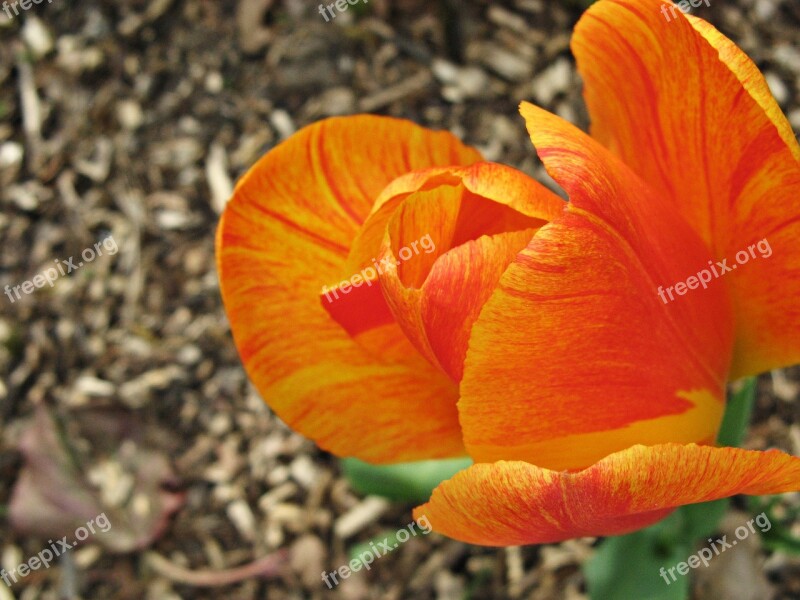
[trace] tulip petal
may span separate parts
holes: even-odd
[[[377,278],[363,278],[354,284],[351,280],[331,289],[325,288],[321,295],[322,305],[336,322],[353,337],[370,330],[384,326],[395,324],[395,320],[385,301],[380,282]]]
[[[547,222],[563,212],[565,204],[561,198],[524,173],[504,165],[486,162],[479,162],[464,167],[432,168],[409,173],[395,180],[383,190],[352,245],[348,259],[348,272],[357,272],[375,261],[375,253],[381,247],[389,220],[403,201],[412,194],[441,187],[463,186],[470,194],[504,205],[523,215]],[[476,213],[475,227],[482,227],[482,221]]]
[[[439,188],[412,196],[402,204],[389,224],[389,237],[380,256],[394,262],[398,251],[408,247],[406,240],[416,239],[420,228],[429,228],[436,223],[437,235],[442,234],[446,245],[438,247],[439,255],[431,255],[432,264],[426,267],[420,259],[400,264],[397,269],[384,271],[380,277],[389,307],[398,323],[419,352],[456,382],[460,381],[463,371],[463,363],[472,326],[484,303],[490,296],[502,274],[519,251],[524,248],[542,222],[518,214],[518,223],[507,223],[511,230],[454,243],[454,236],[462,235],[457,226],[471,199],[463,196],[463,186]],[[489,227],[492,221],[480,220],[481,225]],[[467,218],[467,223],[471,225],[476,221]]]
[[[585,96],[592,122],[592,134],[654,188],[666,190],[676,210],[692,225],[712,250],[715,260],[729,259],[766,237],[774,256],[759,258],[725,275],[731,290],[736,328],[732,378],[800,362],[800,262],[796,242],[800,234],[800,146],[757,67],[741,50],[708,23],[675,10],[673,18],[661,0],[602,0],[591,7],[576,26],[572,47],[585,83]]]
[[[398,359],[399,351],[386,355],[374,354],[369,348],[400,348],[413,352],[408,342],[401,342],[398,325],[377,321],[369,331],[353,330],[353,336],[326,311],[320,289],[355,274],[344,271],[349,246],[383,188],[402,174],[427,167],[473,163],[481,157],[448,133],[431,132],[405,121],[369,116],[328,119],[307,127],[268,153],[241,179],[221,219],[217,235],[217,257],[223,298],[237,348],[250,378],[269,405],[289,425],[332,452],[374,462],[397,462],[464,455],[456,409],[457,389],[450,380],[419,357]]]
[[[448,173],[453,179],[444,184],[438,174],[433,177],[439,185],[430,189],[427,184],[415,185],[419,190],[404,197],[386,226],[387,233],[380,257],[381,263],[398,264],[397,269],[383,269],[380,278],[387,302],[398,323],[419,352],[457,382],[461,379],[464,359],[472,325],[509,263],[546,221],[514,210],[513,205],[529,214],[546,215],[563,212],[566,203],[531,178],[510,168],[486,163],[480,163],[459,171],[471,171],[465,175]],[[470,180],[480,185],[471,185],[490,197],[477,195],[467,188]],[[427,241],[425,253],[419,251],[419,239]],[[542,212],[542,200],[549,203]],[[478,171],[483,177],[474,177]]]
[[[468,452],[478,463],[503,459],[520,460],[557,470],[582,468],[633,443],[652,445],[669,442],[712,442],[721,420],[732,341],[732,320],[725,286],[693,290],[668,306],[659,295],[658,286],[669,286],[708,261],[708,250],[691,228],[671,210],[667,199],[646,185],[603,147],[562,119],[528,104],[521,108],[538,151],[549,173],[571,197],[566,213],[540,229],[510,265],[473,327],[460,390],[459,413]]]
[[[737,494],[763,495],[800,490],[800,459],[776,450],[760,451],[677,444],[636,446],[611,455],[582,471],[574,473],[552,471],[519,461],[475,464],[439,485],[428,503],[414,509],[414,519],[426,519],[435,531],[464,542],[492,546],[506,546],[557,542],[575,537],[621,535],[657,522],[679,506],[723,498]]]

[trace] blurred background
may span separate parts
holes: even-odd
[[[466,545],[436,535],[418,536],[330,590],[320,576],[343,565],[363,546],[392,535],[411,521],[409,504],[367,497],[353,490],[336,460],[289,430],[270,412],[248,382],[234,348],[220,299],[214,260],[214,228],[235,181],[261,154],[306,124],[328,116],[364,112],[392,115],[453,132],[490,159],[510,164],[546,182],[516,107],[529,99],[586,129],[588,122],[569,46],[571,29],[587,3],[538,0],[365,0],[326,20],[315,2],[296,0],[26,0],[27,9],[3,4],[0,18],[0,288],[0,563],[0,577],[49,549],[53,562],[0,584],[0,599],[371,599],[586,599],[581,564],[593,553],[593,538],[540,547],[493,549]],[[796,131],[800,130],[800,2],[796,0],[713,0],[698,13],[731,37],[757,62]],[[748,545],[696,572],[695,598],[724,599],[800,598],[800,559],[776,542],[764,548],[753,535]],[[755,417],[745,445],[800,454],[799,370],[761,376]],[[790,493],[771,508],[776,519],[796,514],[800,499]],[[733,528],[755,514],[742,498]],[[67,552],[59,542],[65,534],[86,538]]]

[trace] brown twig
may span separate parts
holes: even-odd
[[[253,578],[273,578],[279,575],[281,570],[286,564],[288,560],[288,551],[282,550],[242,566],[224,570],[192,570],[176,565],[160,555],[153,552],[148,552],[145,557],[146,563],[157,572],[175,582],[196,587],[215,587],[229,585]]]

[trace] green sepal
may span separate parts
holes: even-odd
[[[380,466],[372,465],[354,458],[341,459],[342,470],[353,488],[363,494],[378,495],[397,501],[420,503],[428,500],[434,488],[440,483],[473,464],[471,458],[462,458],[424,461]]]

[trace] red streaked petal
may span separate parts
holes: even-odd
[[[514,211],[523,215],[544,221],[550,220],[563,212],[565,203],[561,198],[522,172],[501,164],[486,162],[478,162],[467,167],[455,167],[433,168],[406,174],[391,183],[381,193],[364,225],[352,245],[348,260],[348,272],[357,272],[373,262],[382,244],[389,220],[400,205],[408,196],[416,192],[432,190],[439,187],[449,187],[461,185],[472,194],[506,206]]]
[[[381,275],[390,308],[400,326],[421,354],[448,374],[453,381],[460,381],[463,374],[463,365],[472,326],[485,302],[491,295],[502,274],[516,255],[534,235],[534,228],[482,237],[465,243],[447,252],[436,260],[421,288],[405,287],[396,270]],[[386,252],[389,257],[394,256],[387,246]]]
[[[369,349],[397,348],[397,326],[374,323],[374,331],[356,333],[356,340],[325,310],[320,297],[323,286],[341,281],[350,245],[382,189],[398,176],[416,169],[475,162],[481,157],[448,133],[432,132],[405,121],[369,116],[328,119],[303,129],[264,156],[239,182],[221,220],[217,234],[217,258],[223,298],[236,344],[250,379],[273,410],[291,426],[335,454],[356,456],[372,462],[400,462],[464,454],[455,406],[457,390],[450,380],[419,357],[400,360],[396,355],[382,356]]]
[[[732,348],[732,327],[727,290],[721,285],[695,290],[666,305],[658,295],[659,286],[669,286],[708,262],[708,252],[701,240],[670,208],[663,196],[649,188],[613,155],[567,122],[529,104],[521,108],[540,156],[551,175],[571,197],[567,213],[540,229],[507,269],[473,327],[460,390],[459,413],[468,452],[478,462],[513,458],[557,470],[582,468],[633,443],[697,442],[714,438],[723,411],[724,391]],[[569,451],[570,442],[581,443],[582,452]]]
[[[778,131],[781,138],[789,149],[796,160],[800,161],[800,147],[788,121],[775,100],[764,77],[751,59],[728,38],[707,22],[691,15],[684,16],[694,28],[718,53],[720,62],[730,70],[751,97],[755,100]]]
[[[730,255],[729,265],[735,255],[754,253],[755,259],[749,258],[746,264],[736,264],[736,272],[724,275],[731,290],[737,327],[737,334],[731,371],[731,379],[757,374],[772,369],[800,363],[800,269],[800,255],[797,250],[800,237],[800,213],[787,217],[786,224],[778,227],[760,240],[753,238],[750,243]],[[764,248],[769,244],[769,255],[756,249],[750,250],[752,246]],[[800,177],[795,188],[795,198],[800,198]]]
[[[484,163],[466,169],[449,171],[446,181],[440,172],[433,176],[436,187],[427,182],[413,184],[420,189],[405,196],[386,225],[387,233],[379,259],[382,263],[397,264],[397,268],[385,269],[379,275],[389,307],[403,330],[422,355],[442,369],[455,381],[460,381],[471,327],[508,264],[545,222],[538,215],[550,215],[556,207],[562,211],[567,204],[534,180],[510,168]],[[470,181],[470,188],[477,189],[488,196],[478,195],[461,182],[461,176]],[[419,251],[419,240],[427,241],[425,253]],[[479,171],[486,177],[475,177]]]
[[[439,485],[428,503],[414,509],[414,519],[426,519],[435,531],[464,542],[492,546],[505,546],[556,542],[577,537],[619,535],[647,526],[663,518],[676,507],[723,498],[737,494],[774,494],[800,490],[800,459],[775,450],[765,452],[694,445],[666,444],[655,446],[636,446],[611,455],[582,471],[574,473],[552,471],[519,461],[475,464]]]
[[[323,287],[320,299],[324,308],[337,323],[352,337],[371,329],[396,323],[392,313],[385,301],[380,282],[377,278],[371,278],[356,274],[349,280],[333,288]]]
[[[592,134],[654,188],[667,190],[675,210],[691,223],[712,250],[713,260],[729,259],[765,237],[773,248],[772,258],[754,261],[725,276],[725,283],[731,290],[736,330],[732,377],[738,377],[800,362],[800,252],[795,241],[800,237],[800,146],[757,67],[735,44],[706,22],[679,12],[667,22],[660,0],[601,0],[590,7],[576,27],[572,45],[584,83],[585,95],[592,122]]]

